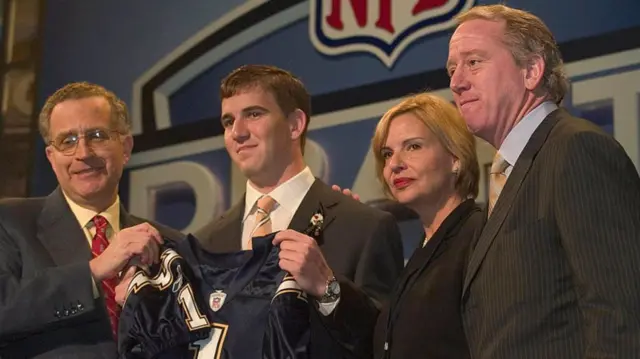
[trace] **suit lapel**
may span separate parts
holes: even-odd
[[[143,223],[143,220],[142,220],[137,217],[130,215],[126,210],[122,204],[120,206],[120,229],[123,229],[135,226],[136,225]]]
[[[471,199],[467,199],[458,206],[443,222],[434,235],[427,243],[424,247],[420,244],[411,257],[406,267],[407,275],[404,276],[404,282],[408,282],[416,271],[420,271],[428,267],[431,261],[438,257],[444,251],[439,248],[448,245],[447,241],[458,234],[462,224],[470,215],[475,205],[475,201]]]
[[[319,210],[323,211],[324,222],[322,228],[323,232],[335,219],[334,207],[337,206],[344,195],[333,190],[326,185],[320,180],[316,179],[305,196],[294,215],[290,223],[289,228],[297,231],[302,232],[309,226],[312,216]],[[322,235],[317,239],[322,243]]]
[[[469,286],[476,274],[489,249],[511,208],[513,201],[526,177],[537,154],[546,140],[551,130],[555,125],[563,114],[564,110],[556,110],[547,116],[547,117],[534,132],[517,161],[496,203],[492,213],[486,222],[484,228],[481,232],[469,262],[468,269],[465,278],[462,295],[464,297]]]
[[[458,206],[443,222],[440,227],[424,247],[420,243],[406,266],[406,270],[407,274],[404,281],[408,281],[413,275],[414,272],[427,268],[432,260],[437,259],[436,252],[439,256],[443,251],[439,248],[446,245],[450,238],[457,236],[463,222],[470,216],[475,205],[475,200],[467,199]]]
[[[428,267],[435,254],[446,239],[448,239],[448,233],[431,239],[430,245],[422,247],[422,240],[419,244],[414,253],[410,258],[402,275],[395,285],[393,299],[391,305],[392,311],[390,311],[388,320],[391,319],[391,322],[395,321],[396,311],[398,307],[398,303],[403,299],[406,288],[410,287],[423,270]]]
[[[336,216],[332,213],[334,208],[339,202],[343,195],[331,189],[318,179],[316,179],[305,196],[290,222],[289,228],[301,232],[305,230],[309,225],[310,218],[321,208],[324,212],[324,217],[323,230],[333,222]],[[215,222],[208,232],[215,234],[216,238],[207,243],[207,250],[215,252],[233,252],[242,250],[241,242],[242,234],[242,218],[245,209],[243,197],[240,201]]]
[[[434,260],[436,253],[441,254],[440,247],[446,244],[449,239],[457,235],[461,224],[470,215],[472,208],[476,205],[474,200],[468,199],[460,204],[442,223],[440,227],[424,247],[419,243],[418,248],[415,249],[414,253],[410,258],[406,266],[406,274],[400,284],[404,287],[407,282],[413,277],[416,271],[420,271],[428,267],[431,261]]]
[[[87,239],[85,234],[63,196],[60,188],[58,188],[46,198],[43,209],[38,219],[38,230],[37,235],[39,240],[49,253],[55,264],[59,266],[90,260],[91,258],[91,253]]]
[[[413,276],[415,272],[427,267],[437,251],[444,241],[448,240],[448,235],[446,236],[440,236],[431,239],[433,246],[428,249],[428,246],[422,247],[422,242],[419,243],[418,247],[415,251],[414,255],[411,256],[405,270],[407,274],[404,278],[405,278],[402,284],[400,285],[404,286],[407,281]]]
[[[210,233],[215,233],[216,238],[213,239],[208,245],[213,252],[234,252],[241,251],[242,247],[241,243],[242,239],[242,217],[244,213],[244,197],[220,218],[214,225]]]
[[[438,257],[446,250],[447,242],[452,238],[459,235],[460,229],[474,210],[475,204],[474,200],[468,199],[457,207],[444,221],[424,247],[420,244],[415,250],[405,268],[401,276],[394,286],[389,307],[388,315],[385,319],[387,324],[386,330],[388,334],[399,315],[402,303],[407,297],[406,295],[415,284],[419,277],[429,268],[431,261]]]

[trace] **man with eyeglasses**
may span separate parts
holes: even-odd
[[[121,206],[118,195],[118,186],[124,167],[132,154],[133,140],[126,105],[111,92],[100,86],[88,83],[72,83],[58,90],[46,101],[39,118],[40,132],[46,144],[46,154],[60,185],[48,197],[0,200],[0,358],[115,358],[119,310],[114,289],[129,265],[147,265],[158,261],[159,245],[168,240],[182,240],[182,235],[178,231],[132,216]]]

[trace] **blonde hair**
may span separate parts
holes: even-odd
[[[390,190],[384,178],[383,171],[386,162],[381,153],[387,139],[390,126],[393,119],[403,114],[409,113],[413,114],[422,121],[427,128],[434,134],[446,151],[459,160],[459,169],[455,184],[455,190],[463,198],[476,198],[479,190],[479,167],[476,150],[476,140],[472,133],[468,130],[467,125],[454,105],[442,98],[428,93],[422,93],[407,98],[387,111],[377,125],[372,141],[372,148],[376,162],[376,174],[383,187],[385,193],[391,197]]]
[[[111,110],[112,121],[119,132],[123,134],[130,134],[131,130],[131,121],[126,104],[112,92],[99,85],[86,82],[78,82],[68,84],[58,90],[47,99],[39,115],[39,130],[42,137],[45,142],[50,141],[50,120],[52,112],[56,105],[68,100],[89,98],[90,97],[101,97],[106,99],[110,106]]]
[[[505,21],[504,43],[510,50],[517,65],[523,67],[530,61],[533,56],[539,56],[544,60],[545,66],[542,82],[542,87],[549,99],[558,104],[562,101],[569,87],[569,83],[564,67],[561,53],[553,35],[547,26],[536,16],[528,12],[516,9],[500,4],[473,7],[457,16],[456,19],[459,25],[467,21],[478,19],[497,22]]]

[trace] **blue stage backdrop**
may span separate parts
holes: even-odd
[[[105,1],[65,1],[46,8],[43,56],[38,103],[67,82],[86,80],[98,83],[118,93],[130,106],[134,120],[135,152],[121,183],[121,198],[131,212],[191,232],[222,212],[242,196],[245,181],[231,163],[222,145],[218,88],[221,78],[234,68],[247,63],[266,63],[286,68],[300,76],[313,95],[313,109],[306,157],[315,174],[329,183],[352,188],[366,201],[372,203],[384,198],[374,175],[374,163],[369,147],[374,126],[381,114],[407,94],[428,90],[451,99],[444,67],[454,15],[474,5],[494,2],[466,0],[313,0],[241,1],[237,0],[139,1],[112,0]],[[550,26],[560,44],[573,85],[565,104],[572,112],[587,117],[615,135],[638,166],[639,161],[640,19],[640,3],[636,0],[572,0],[558,1],[514,0],[507,4],[535,12]],[[40,143],[32,183],[32,195],[46,195],[57,185]],[[402,220],[407,256],[418,240],[419,225],[413,220]],[[494,151],[481,141],[478,151],[484,171]],[[485,201],[487,182],[483,179],[479,201]]]

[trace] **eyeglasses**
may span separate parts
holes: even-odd
[[[102,148],[108,145],[110,141],[116,138],[120,133],[116,130],[111,130],[103,128],[94,128],[86,131],[82,134],[71,132],[61,134],[48,144],[56,148],[60,152],[65,155],[74,155],[81,138],[85,138],[87,145],[94,149]]]

